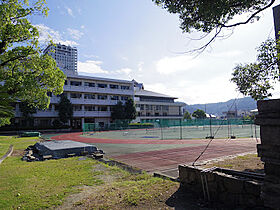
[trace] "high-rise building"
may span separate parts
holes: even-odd
[[[69,75],[73,75],[77,74],[77,49],[78,48],[74,47],[63,45],[59,43],[60,44],[53,45],[49,45],[44,51],[45,55],[46,53],[52,56],[56,61],[57,65],[65,74]]]

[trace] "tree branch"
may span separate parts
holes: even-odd
[[[251,15],[247,20],[243,22],[239,22],[234,24],[229,25],[219,24],[221,27],[226,28],[234,27],[239,25],[243,25],[248,23],[258,14],[268,8],[272,6],[275,1],[276,0],[271,0],[271,2],[266,6],[260,9]]]

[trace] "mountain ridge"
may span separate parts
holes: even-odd
[[[245,111],[249,111],[257,108],[257,102],[250,97],[243,97],[245,98],[231,99],[225,102],[210,103],[204,104],[198,104],[188,105],[184,106],[184,109],[191,113],[193,113],[195,110],[200,109],[201,109],[205,111],[206,108],[206,113],[211,114],[215,114],[213,115],[219,116],[223,115],[223,112],[232,111],[237,110],[237,111],[241,110]]]

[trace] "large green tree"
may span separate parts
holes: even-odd
[[[279,63],[279,54],[280,46],[272,39],[268,39],[259,46],[258,49],[257,61],[253,63],[245,64],[239,64],[234,68],[234,72],[232,73],[232,77],[231,81],[233,81],[237,86],[238,91],[245,95],[249,95],[256,100],[263,99],[267,97],[272,96],[271,90],[273,90],[274,83],[280,80]]]
[[[60,99],[60,101],[58,105],[58,110],[59,120],[64,124],[68,122],[69,120],[71,121],[73,117],[73,108],[72,104],[68,98],[64,95],[62,95]]]
[[[118,101],[118,103],[116,105],[112,106],[111,111],[111,116],[112,120],[128,120],[130,121],[136,118],[136,110],[133,99],[129,98],[124,104],[120,101]]]
[[[0,0],[0,95],[1,99],[0,104],[0,113],[9,113],[12,111],[11,102],[25,101],[35,107],[41,109],[47,108],[50,102],[50,99],[47,95],[48,92],[52,92],[56,95],[62,93],[65,76],[61,70],[57,68],[55,60],[48,55],[44,55],[39,45],[39,33],[37,28],[31,24],[30,19],[33,15],[40,15],[47,16],[48,10],[45,0],[36,0],[32,1],[24,0]],[[9,122],[10,116],[6,116],[0,115],[0,122]]]
[[[136,110],[135,105],[133,99],[129,98],[125,103],[124,108],[125,119],[130,120],[130,121],[136,118]]]
[[[259,20],[259,14],[264,10],[272,6],[275,0],[216,0],[214,1],[208,0],[203,1],[199,0],[151,0],[171,13],[178,14],[181,22],[180,28],[185,32],[189,33],[193,31],[198,31],[203,32],[207,34],[212,33],[212,36],[209,38],[207,43],[197,50],[203,50],[213,41],[218,37],[222,30],[228,28],[232,28],[236,26],[246,24],[255,20],[255,19]],[[245,16],[241,16],[241,20],[235,21],[234,17],[245,13],[249,15]]]
[[[192,113],[193,114],[191,115],[197,119],[202,119],[206,118],[206,115],[204,111],[200,109],[198,109]]]
[[[125,118],[124,111],[124,106],[122,102],[120,101],[118,101],[117,104],[111,107],[111,117],[113,121],[116,120],[123,119]]]

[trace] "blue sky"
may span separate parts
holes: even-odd
[[[134,80],[144,83],[145,89],[178,97],[178,100],[189,104],[218,102],[242,96],[235,91],[235,85],[229,81],[234,67],[237,63],[254,62],[256,55],[256,47],[269,36],[274,37],[272,10],[271,8],[261,14],[261,19],[255,23],[237,27],[229,38],[217,40],[204,52],[198,56],[182,53],[200,46],[201,42],[189,39],[198,37],[198,33],[182,34],[179,25],[179,20],[177,16],[169,13],[157,6],[150,0],[48,0],[47,4],[50,9],[48,17],[33,16],[30,21],[39,28],[42,42],[49,39],[49,34],[54,41],[76,46],[78,50],[78,70],[79,74],[101,77]],[[276,96],[279,92],[279,88],[276,88]],[[243,18],[238,16],[236,20]],[[226,34],[231,33],[227,30]]]

